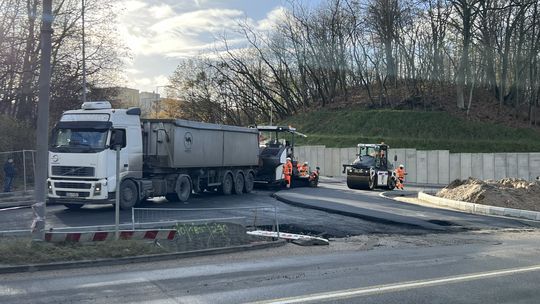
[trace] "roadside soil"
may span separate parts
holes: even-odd
[[[110,258],[118,258],[132,256],[166,253],[169,251],[152,241],[132,240],[128,240],[95,242],[81,243],[66,242],[62,243],[34,242],[27,238],[3,238],[0,242],[0,265],[19,265],[86,260],[92,260]]]
[[[490,180],[485,181],[471,178],[467,180],[456,180],[438,192],[437,196],[448,199],[507,208],[511,208],[535,211],[540,211],[540,182],[531,182],[521,179],[511,178],[507,178],[496,181]]]

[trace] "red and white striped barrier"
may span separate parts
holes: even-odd
[[[96,232],[47,232],[45,235],[45,240],[49,242],[83,242],[100,241],[113,240],[115,237],[115,231],[98,231]],[[160,229],[156,230],[150,230],[136,231],[130,230],[124,231],[120,231],[120,238],[125,240],[129,239],[140,240],[146,239],[147,240],[173,240],[176,234],[176,230],[166,229]]]

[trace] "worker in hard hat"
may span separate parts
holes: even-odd
[[[283,170],[284,177],[286,182],[286,187],[289,188],[290,188],[291,184],[291,178],[293,171],[293,166],[292,161],[290,157],[287,157],[286,162],[284,165]]]
[[[405,175],[407,175],[403,164],[400,164],[398,168],[395,171],[397,177],[397,181],[396,188],[402,190],[404,190],[404,183]]]

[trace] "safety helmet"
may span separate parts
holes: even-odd
[[[401,164],[400,163],[399,168],[404,168],[404,166],[405,165]]]
[[[286,160],[291,160],[291,158],[289,157],[287,157]]]
[[[308,165],[308,162],[304,162],[304,165]]]

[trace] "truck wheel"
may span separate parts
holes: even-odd
[[[245,193],[250,193],[253,191],[254,185],[254,173],[252,172],[248,172],[246,175],[246,177],[244,183],[244,189],[243,189]]]
[[[240,171],[239,170],[236,174],[234,184],[234,193],[237,195],[241,195],[243,192],[245,181],[243,173]]]
[[[63,205],[66,207],[68,208],[66,209],[72,210],[76,210],[80,209],[83,205],[84,204],[73,204],[67,203]]]
[[[175,189],[176,193],[178,197],[179,201],[184,202],[188,200],[191,194],[192,190],[191,182],[189,177],[186,175],[180,175],[177,179]]]
[[[139,201],[137,188],[136,184],[132,181],[128,179],[123,181],[122,182],[120,186],[120,209],[124,210],[129,209],[136,205]]]
[[[221,193],[225,195],[229,195],[232,193],[233,185],[233,179],[231,174],[229,173],[227,173],[224,178],[220,187],[219,188]]]

